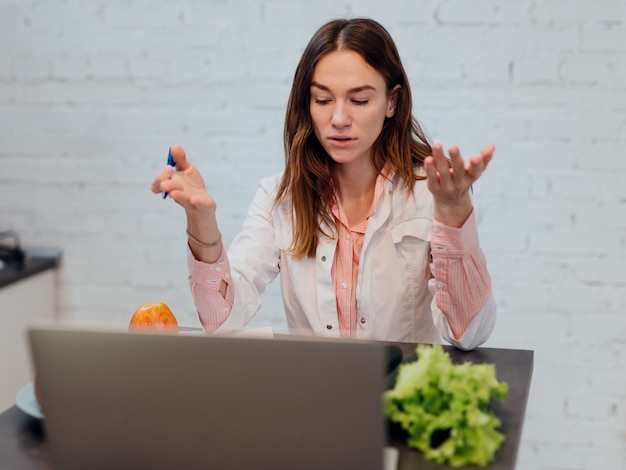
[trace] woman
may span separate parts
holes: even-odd
[[[413,115],[409,83],[392,38],[381,25],[370,19],[334,20],[319,28],[308,44],[297,67],[287,108],[284,133],[286,161],[284,174],[262,180],[240,233],[235,237],[227,254],[223,249],[216,217],[216,203],[206,190],[201,176],[178,145],[171,148],[177,168],[165,167],[152,183],[153,192],[165,191],[186,210],[191,293],[206,331],[242,329],[260,307],[260,295],[279,273],[289,331],[293,333],[412,342],[440,343],[441,337],[460,348],[469,350],[483,343],[491,333],[496,314],[486,262],[479,245],[470,192],[471,185],[483,173],[495,149],[489,144],[480,154],[463,161],[457,147],[451,147],[447,159],[440,144],[430,145]]]

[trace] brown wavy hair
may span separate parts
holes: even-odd
[[[333,20],[322,26],[313,36],[304,51],[295,72],[293,83],[287,106],[284,130],[284,143],[286,167],[274,202],[275,206],[290,197],[292,206],[293,239],[290,251],[296,259],[314,256],[320,235],[332,238],[334,234],[324,232],[322,226],[334,227],[335,223],[331,211],[335,199],[331,176],[333,161],[315,136],[310,111],[310,88],[315,68],[320,59],[332,51],[348,50],[356,52],[384,78],[389,93],[398,93],[394,116],[385,119],[381,133],[373,146],[373,163],[379,171],[387,164],[400,181],[400,187],[409,190],[415,181],[424,177],[416,175],[415,168],[423,165],[424,158],[431,154],[431,147],[425,134],[412,114],[412,99],[409,83],[394,42],[387,30],[376,21],[364,18]]]

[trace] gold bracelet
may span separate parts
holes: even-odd
[[[222,233],[218,231],[219,237],[218,235],[218,239],[215,242],[211,243],[205,243],[199,240],[192,235],[191,234],[187,228],[186,233],[189,239],[195,243],[200,246],[209,248],[217,246],[222,240],[221,234]]]

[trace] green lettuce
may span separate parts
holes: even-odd
[[[468,362],[458,365],[452,363],[450,357],[440,345],[418,345],[416,351],[418,360],[403,363],[399,367],[394,386],[384,393],[385,413],[389,420],[399,424],[408,434],[408,445],[423,452],[426,459],[456,467],[471,464],[484,466],[493,461],[496,452],[504,440],[504,435],[496,430],[502,423],[489,407],[493,400],[504,400],[508,392],[508,384],[496,380],[495,364],[473,364]]]

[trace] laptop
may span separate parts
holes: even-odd
[[[42,395],[45,432],[53,468],[66,469],[273,469],[382,469],[385,437],[382,397],[384,386],[384,351],[381,345],[373,342],[317,339],[285,336],[271,339],[120,331],[52,326],[37,326],[28,331],[33,361]]]

